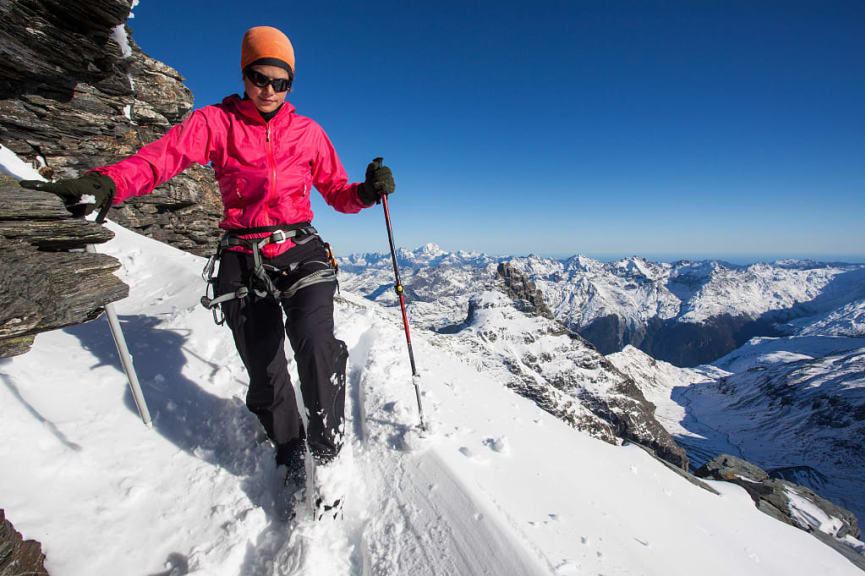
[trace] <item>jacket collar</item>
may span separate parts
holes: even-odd
[[[224,99],[222,103],[226,108],[234,111],[241,116],[253,123],[258,124],[267,124],[251,100],[243,98],[236,94],[232,94]],[[287,122],[290,116],[294,115],[295,109],[290,102],[286,100],[275,116],[269,121],[272,125]]]

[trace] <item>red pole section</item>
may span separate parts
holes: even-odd
[[[395,278],[395,289],[399,298],[406,338],[412,374],[413,385],[415,390],[419,413],[420,429],[425,430],[419,382],[420,376],[417,371],[413,353],[408,320],[406,310],[403,287],[400,280],[388,204],[388,198],[385,193],[381,198],[383,206]],[[375,158],[373,162],[378,166],[382,166],[383,158]]]

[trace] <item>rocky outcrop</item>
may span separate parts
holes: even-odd
[[[82,175],[87,169],[116,162],[163,135],[190,112],[194,100],[178,72],[144,54],[129,36],[125,23],[132,0],[86,0],[70,3],[41,0],[5,1],[0,12],[0,55],[13,65],[0,69],[0,142],[25,160],[33,163],[46,178],[67,178]],[[211,168],[196,166],[156,189],[152,195],[131,199],[108,214],[110,219],[149,236],[196,254],[210,254],[218,239],[218,222],[223,212]]]
[[[0,183],[0,301],[0,357],[14,356],[28,351],[37,333],[90,321],[98,317],[107,303],[124,298],[129,289],[112,273],[121,266],[115,258],[97,253],[67,251],[107,241],[114,236],[111,232],[98,224],[71,217],[58,197],[50,193],[25,190],[9,180]]]
[[[851,548],[855,543],[849,539],[858,539],[861,535],[855,515],[849,511],[826,500],[807,488],[785,480],[770,478],[769,474],[761,468],[737,457],[723,454],[708,462],[695,472],[698,477],[725,481],[737,484],[746,490],[759,510],[781,521],[812,533],[844,554],[861,568],[865,569],[865,556]]]
[[[5,517],[5,511],[0,508],[0,576],[47,576],[48,573],[44,566],[45,557],[42,553],[40,544],[32,540],[23,540],[22,535],[15,530],[13,526]]]
[[[495,357],[491,365],[506,366],[512,377],[504,382],[517,392],[535,401],[540,407],[573,426],[607,442],[616,443],[627,440],[650,449],[661,458],[684,470],[688,470],[688,459],[685,452],[654,417],[655,407],[648,401],[630,378],[622,374],[588,343],[559,323],[544,316],[524,310],[524,301],[515,301],[510,294],[489,290],[471,298],[466,322],[450,331],[468,342],[480,340],[486,344],[479,351]]]
[[[586,341],[556,320],[544,301],[544,295],[522,271],[506,262],[498,264],[496,276],[503,281],[505,292],[520,310],[546,319],[547,332],[555,335],[566,336],[570,339],[569,347],[580,351],[582,359],[574,365],[578,370],[593,367],[610,373],[609,384],[600,389],[596,386],[576,386],[581,404],[603,422],[613,436],[633,441],[653,450],[662,459],[687,471],[688,459],[684,451],[654,417],[655,407],[647,401],[633,380],[622,374]],[[523,358],[521,364],[530,367],[535,374],[551,372],[546,380],[557,390],[575,390],[574,380],[583,376],[577,371],[550,371],[547,365],[553,359],[530,354]],[[602,438],[602,427],[592,432]],[[585,428],[587,423],[584,418],[578,427]],[[573,351],[561,350],[564,355],[571,355]],[[474,315],[470,303],[469,320]]]
[[[694,473],[699,477],[726,481],[740,485],[749,493],[758,508],[770,515],[797,527],[810,531],[815,529],[830,530],[832,535],[842,538],[848,534],[855,538],[859,538],[861,534],[856,517],[849,511],[826,500],[807,488],[785,480],[770,478],[769,474],[761,468],[744,460],[728,454],[722,454],[703,465]],[[821,511],[829,519],[836,519],[837,523],[820,522],[813,514],[803,515],[794,500],[796,496],[805,500]]]
[[[537,314],[541,316],[552,320],[554,318],[553,314],[544,301],[543,294],[528,277],[519,270],[506,262],[501,262],[497,268],[497,277],[503,279],[507,294],[522,304],[524,311]]]
[[[685,452],[654,416],[655,406],[647,400],[632,379],[620,374],[621,380],[605,395],[593,397],[588,395],[582,400],[595,413],[613,425],[618,436],[650,448],[662,459],[675,465],[683,470],[688,470],[689,460]],[[616,371],[612,364],[606,363],[606,369]]]

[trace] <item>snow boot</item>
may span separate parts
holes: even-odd
[[[350,473],[348,463],[339,458],[339,452],[325,452],[318,451],[313,453],[314,469],[313,467],[315,492],[313,501],[314,509],[314,516],[316,520],[331,519],[338,519],[343,517],[342,509],[345,499],[345,493],[347,481],[346,475]]]
[[[302,456],[299,461],[285,466],[284,486],[291,494],[295,494],[306,489],[306,475],[305,466]]]
[[[305,462],[306,452],[302,443],[289,447],[281,447],[277,452],[277,469],[282,479],[282,486],[277,497],[279,515],[289,522],[297,515],[297,508],[305,501],[307,488],[307,478]]]

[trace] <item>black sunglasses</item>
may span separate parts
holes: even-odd
[[[270,84],[275,92],[286,92],[291,88],[292,78],[285,79],[281,78],[271,78],[251,69],[245,71],[246,77],[256,86],[260,88],[264,88]]]

